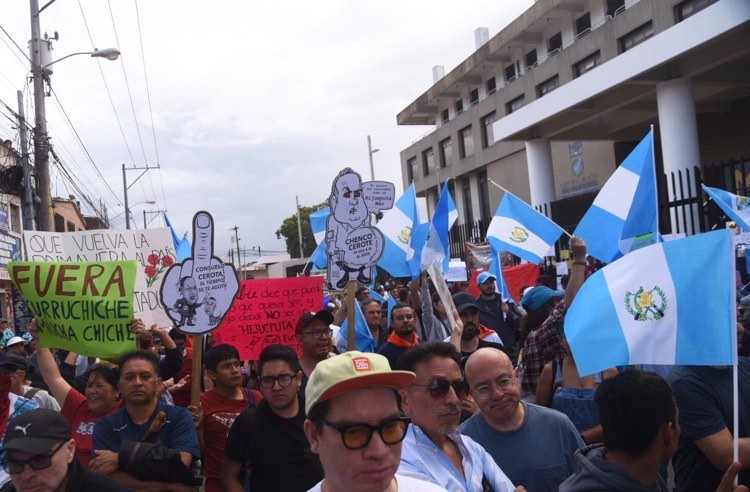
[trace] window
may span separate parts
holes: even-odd
[[[63,217],[59,214],[55,213],[54,216],[54,222],[55,232],[66,232],[65,229],[65,221]]]
[[[509,114],[521,108],[524,104],[524,95],[522,95],[506,103],[506,113]]]
[[[621,11],[625,4],[625,0],[607,0],[607,15],[613,17]]]
[[[464,100],[460,99],[456,101],[455,106],[455,110],[457,116],[463,112],[463,101]]]
[[[479,101],[479,93],[478,89],[473,89],[470,93],[470,105],[473,106],[477,105]]]
[[[434,153],[432,148],[430,148],[422,152],[423,174],[425,177],[435,170],[434,161]]]
[[[72,222],[68,221],[67,224],[67,231],[70,232],[74,232],[75,230],[75,226]]]
[[[473,218],[473,211],[471,197],[471,188],[470,181],[468,178],[463,180],[462,184],[463,198],[465,218],[467,224],[472,224],[474,219]]]
[[[559,77],[560,76],[556,75],[544,81],[536,86],[537,98],[541,97],[555,89],[559,86]]]
[[[573,65],[573,70],[574,78],[578,77],[597,66],[600,60],[600,51],[597,51],[587,56],[579,61]]]
[[[486,169],[478,173],[478,185],[481,219],[486,221],[490,219],[493,215],[490,210],[488,182]]]
[[[591,22],[590,13],[587,12],[576,20],[576,38],[578,39],[584,36],[590,32],[591,28]]]
[[[21,211],[19,207],[11,203],[10,206],[10,212],[11,230],[16,233],[22,233],[22,227]]]
[[[621,54],[649,38],[654,34],[652,21],[648,21],[620,38],[618,42]]]
[[[449,120],[449,111],[448,109],[444,109],[441,114],[441,117],[442,123],[447,123]]]
[[[471,125],[459,130],[459,152],[460,158],[465,158],[473,155],[474,151],[474,145]]]
[[[450,164],[452,160],[452,143],[450,138],[448,138],[439,142],[439,150],[440,164],[443,168]]]
[[[407,160],[406,168],[408,180],[410,182],[414,181],[414,174],[416,163],[417,158],[416,157],[412,157]]]
[[[486,87],[488,96],[489,95],[494,94],[496,91],[496,81],[495,77],[492,77],[486,81]]]
[[[494,136],[492,128],[492,124],[497,120],[496,112],[493,111],[481,119],[482,139],[482,147],[487,148],[495,143]]]
[[[527,69],[534,67],[537,63],[537,53],[536,49],[534,49],[526,53],[525,57],[526,65]]]
[[[511,64],[505,68],[505,78],[506,82],[510,82],[516,78],[516,73],[515,64]]]
[[[691,16],[716,2],[716,0],[685,0],[674,7],[676,21],[679,22]]]
[[[562,48],[562,39],[561,32],[559,32],[549,38],[547,43],[548,49],[548,54],[550,55]]]

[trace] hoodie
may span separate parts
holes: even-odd
[[[592,492],[601,491],[644,492],[668,492],[667,485],[661,477],[657,475],[654,486],[646,487],[630,475],[626,470],[615,464],[605,460],[604,456],[606,451],[603,445],[595,444],[578,450],[575,454],[575,473],[560,485],[559,492]]]

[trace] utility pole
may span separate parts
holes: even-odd
[[[242,269],[242,263],[240,250],[240,246],[238,234],[238,225],[233,228],[235,235],[235,240],[237,251],[237,258],[239,266],[240,274],[241,277],[244,281],[244,273]]]
[[[30,231],[35,229],[34,222],[33,192],[31,184],[27,134],[27,124],[25,117],[22,91],[17,91],[19,122],[19,127],[23,175],[23,179],[24,191],[22,203],[23,225],[24,230]]]
[[[373,154],[379,151],[381,149],[372,149],[371,139],[371,135],[367,135],[368,151],[369,162],[370,168],[371,177],[371,181],[375,181],[374,173],[374,169]]]
[[[33,78],[35,114],[34,139],[34,148],[37,192],[39,197],[38,222],[38,229],[44,231],[53,231],[51,188],[49,162],[44,82],[44,70],[42,66],[41,52],[42,46],[40,22],[39,17],[40,13],[38,0],[30,0],[31,19],[31,70]]]
[[[301,221],[301,216],[298,195],[295,196],[296,201],[297,213],[298,237],[299,241],[299,258],[303,258],[304,254],[303,253],[303,247]]]
[[[123,162],[122,167],[123,184],[124,196],[124,203],[125,213],[126,229],[130,230],[130,214],[128,198],[128,190],[125,165]]]

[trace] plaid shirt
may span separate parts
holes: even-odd
[[[531,330],[524,343],[521,356],[519,360],[521,387],[524,393],[535,394],[536,389],[540,375],[545,364],[554,360],[559,360],[563,359],[562,336],[563,323],[568,307],[563,300],[556,305],[551,313],[538,329]]]

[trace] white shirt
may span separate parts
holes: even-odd
[[[445,492],[445,489],[434,484],[426,481],[407,476],[397,474],[394,477],[397,482],[399,492]],[[322,486],[323,480],[307,491],[310,492],[322,492]]]

